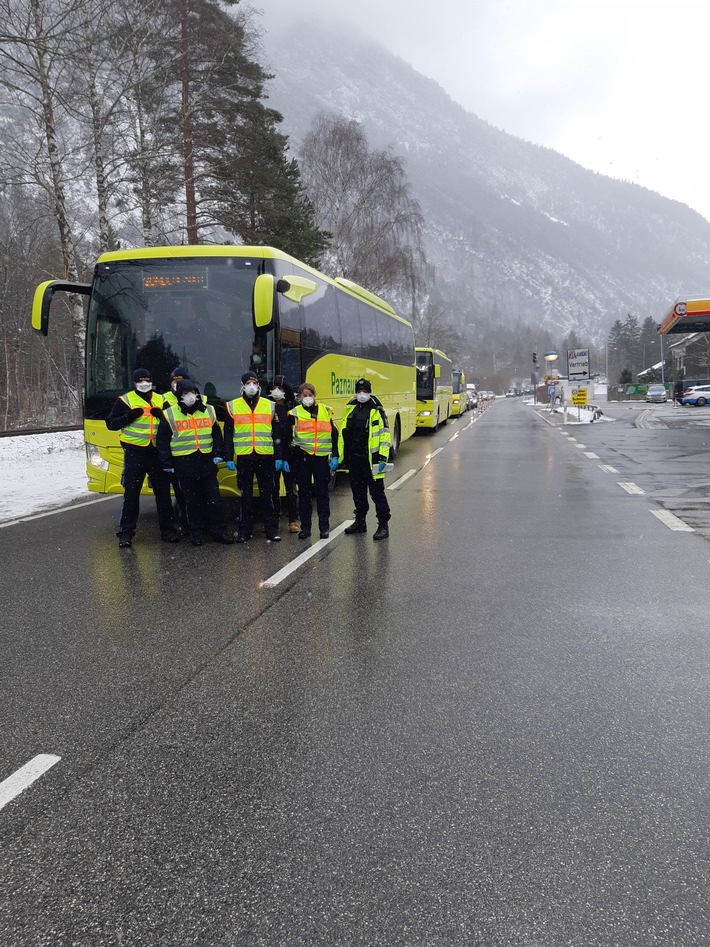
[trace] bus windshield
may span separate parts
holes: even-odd
[[[417,400],[432,400],[434,396],[434,364],[431,352],[416,352],[416,396]]]
[[[246,257],[204,257],[177,259],[140,259],[100,263],[96,267],[88,312],[86,377],[86,418],[104,419],[116,396],[131,388],[133,371],[139,366],[152,372],[155,390],[162,392],[169,388],[171,370],[179,365],[185,367],[208,399],[218,401],[239,395],[241,373],[250,367],[266,379],[273,374],[273,331],[255,333],[252,311],[253,283],[270,261]]]

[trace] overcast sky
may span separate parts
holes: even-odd
[[[438,82],[457,102],[498,128],[559,151],[589,169],[637,183],[691,206],[710,220],[710,154],[709,93],[710,0],[347,0],[250,0],[255,8],[264,10],[263,24],[266,29],[274,20],[307,14],[347,17],[420,72]]]

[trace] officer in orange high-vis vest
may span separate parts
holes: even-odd
[[[329,406],[316,402],[316,388],[310,383],[303,383],[298,390],[300,403],[289,412],[292,425],[292,449],[291,454],[298,490],[300,528],[299,539],[307,539],[311,537],[312,503],[313,494],[316,500],[320,539],[329,538],[329,525],[330,511],[328,490],[331,472],[336,470],[338,465],[338,432],[332,420],[333,412]]]
[[[258,377],[255,371],[249,370],[242,375],[242,395],[226,404],[227,416],[224,427],[225,458],[228,469],[237,471],[237,485],[241,495],[239,523],[237,542],[244,543],[252,537],[254,524],[253,483],[256,476],[259,492],[261,510],[267,541],[276,542],[282,538],[278,535],[278,521],[273,502],[274,480],[275,470],[283,468],[280,433],[274,402],[262,396]]]
[[[117,399],[106,420],[108,430],[121,431],[119,436],[124,455],[124,466],[122,480],[124,499],[118,531],[119,547],[130,547],[135,533],[139,516],[140,495],[144,481],[147,475],[155,496],[162,540],[169,542],[178,541],[180,537],[173,524],[172,508],[169,479],[162,469],[156,447],[157,430],[162,415],[163,397],[154,392],[151,373],[145,369],[135,369],[133,376],[134,388]]]

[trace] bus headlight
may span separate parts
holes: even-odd
[[[87,461],[89,465],[101,470],[105,471],[109,469],[109,462],[103,459],[100,454],[99,450],[94,444],[86,443]]]
[[[419,412],[419,416],[423,418],[431,416],[432,412],[427,410]]]

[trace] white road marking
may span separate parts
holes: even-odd
[[[599,459],[599,456],[595,453],[591,451],[585,451],[585,456],[591,459]]]
[[[61,757],[50,754],[39,754],[32,759],[0,784],[0,810],[32,784],[49,769],[60,761]]]
[[[609,465],[601,464],[597,466],[599,466],[601,470],[608,473],[617,474],[620,472],[617,469]]]
[[[80,503],[76,503],[48,511],[30,515],[12,520],[0,523],[0,528],[11,526],[16,524],[54,515],[105,501],[110,499],[114,499],[122,495],[116,494],[111,494]]]
[[[679,531],[688,531],[695,532],[694,528],[690,526],[682,520],[669,511],[665,510],[657,510],[653,509],[649,511],[672,530]]]
[[[586,445],[576,442],[574,445],[575,447],[579,449],[586,450]]]
[[[388,490],[393,490],[397,489],[410,478],[418,472],[414,468],[409,470],[403,475],[387,487]]]
[[[432,454],[427,455],[422,466],[422,468],[426,466],[436,455],[443,451],[444,447],[440,447],[431,453]]]
[[[347,520],[331,531],[328,539],[319,540],[309,547],[286,566],[262,583],[262,587],[272,588],[276,586],[329,544],[351,524],[354,520]]]
[[[449,442],[453,441],[454,440],[459,437],[459,432],[457,431],[453,436],[449,438]]]
[[[622,487],[627,493],[634,495],[644,495],[645,491],[632,482],[618,482],[618,485]]]

